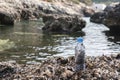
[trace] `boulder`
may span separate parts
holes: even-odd
[[[84,28],[86,24],[87,23],[78,16],[74,16],[62,15],[45,15],[41,18],[43,18],[43,23],[44,21],[45,25],[43,28],[43,31],[48,32],[52,32],[63,33],[67,33],[81,31],[83,27]]]
[[[117,4],[113,6],[108,6],[105,8],[103,12],[98,12],[96,13],[92,16],[91,17],[90,21],[93,22],[97,23],[101,23],[105,25],[112,31],[119,31],[120,29],[120,3],[118,4]]]
[[[114,29],[118,30],[119,29],[120,31],[120,4],[118,4],[114,7],[112,8],[114,9],[108,9],[110,10],[106,11],[106,15],[104,20],[103,23],[103,24],[107,26],[112,30]]]
[[[29,9],[25,8],[27,9],[22,9],[21,12],[20,16],[21,14],[21,19],[24,20],[36,20],[40,18],[40,12],[36,10],[36,11]]]
[[[103,10],[106,12],[112,11],[114,9],[113,6],[108,6]]]
[[[83,3],[80,2],[77,4],[72,3],[68,1],[69,2],[63,2],[65,3],[59,2],[55,2],[51,3],[45,2],[40,2],[39,6],[39,10],[40,10],[46,14],[58,14],[73,15],[86,16],[86,14],[92,14],[93,10],[92,12],[93,9],[92,9]]]
[[[66,0],[62,1],[60,0],[56,0],[52,2],[48,2],[44,0],[45,1],[41,0],[0,0],[0,24],[9,25],[13,25],[16,20],[35,20],[40,18],[42,14],[53,14],[62,15],[60,14],[64,15],[79,16],[90,16],[95,12],[85,4],[83,3],[86,3],[82,0],[81,1],[81,2],[78,1],[79,3],[78,4],[71,2],[73,1]],[[90,0],[85,0],[88,1],[92,1]],[[84,2],[82,3],[81,3],[82,1]]]
[[[95,14],[91,16],[90,21],[96,23],[103,23],[103,21],[105,17],[105,13],[103,12],[99,12],[95,13]]]
[[[0,24],[3,25],[13,25],[14,23],[14,19],[13,15],[1,12],[0,13]]]
[[[3,2],[1,2],[0,5],[0,24],[5,25],[13,25],[14,23],[17,18],[18,14],[16,10],[12,7],[9,6],[12,6],[7,3]]]
[[[89,8],[84,8],[83,11],[83,13],[85,17],[89,17],[93,15],[95,12],[93,9]]]

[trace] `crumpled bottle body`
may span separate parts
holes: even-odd
[[[83,43],[78,43],[75,48],[75,71],[78,71],[86,69],[85,68],[85,45],[84,47]]]

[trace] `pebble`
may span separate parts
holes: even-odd
[[[0,80],[39,80],[37,79],[42,80],[119,80],[120,78],[120,65],[119,54],[118,55],[114,55],[114,58],[113,55],[106,56],[106,55],[95,57],[86,56],[85,65],[86,65],[86,69],[81,71],[77,73],[74,72],[75,60],[73,56],[71,57],[65,58],[61,57],[57,57],[49,59],[44,61],[40,64],[21,64],[5,62],[0,62]]]

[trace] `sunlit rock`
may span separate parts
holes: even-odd
[[[15,21],[18,20],[36,20],[40,18],[42,14],[55,14],[62,15],[60,14],[68,15],[72,15],[76,16],[74,15],[85,16],[90,16],[94,13],[93,9],[92,9],[83,3],[79,2],[78,4],[74,3],[73,4],[70,0],[69,2],[65,1],[57,1],[53,2],[40,0],[33,0],[35,1],[31,0],[0,0],[0,23],[4,25],[14,25]]]

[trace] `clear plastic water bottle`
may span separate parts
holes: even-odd
[[[78,72],[78,71],[86,69],[85,68],[85,46],[83,44],[83,39],[84,38],[80,37],[78,38],[77,39],[77,45],[75,47],[75,71]]]

